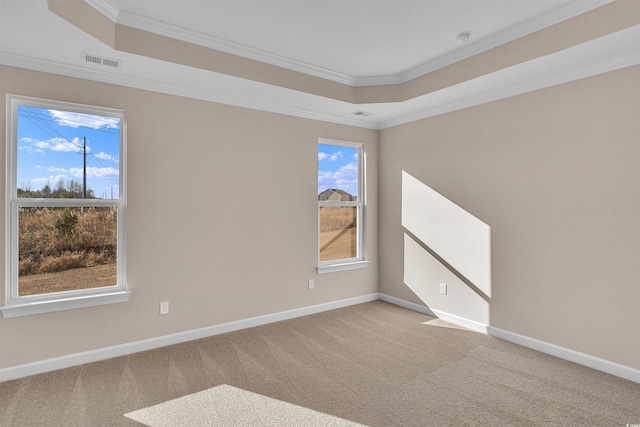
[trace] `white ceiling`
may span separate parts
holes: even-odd
[[[355,86],[402,82],[466,58],[609,2],[604,0],[84,0],[115,22]],[[640,38],[639,26],[404,102],[356,105],[275,86],[113,50],[48,10],[46,0],[0,0],[0,63],[43,71],[304,117],[379,129],[586,76],[638,62],[637,43]],[[83,52],[122,60],[122,67],[114,71],[94,67],[80,59]],[[468,30],[472,37],[466,44],[456,39],[456,34]],[[373,113],[365,117],[352,116],[357,109]]]
[[[401,75],[464,47],[455,37],[461,32],[468,31],[473,35],[469,44],[494,36],[505,42],[527,29],[530,22],[537,20],[544,25],[584,7],[582,0],[355,0],[190,0],[186,1],[164,0],[110,0],[111,4],[119,9],[117,21],[140,27],[149,19],[167,25],[167,30],[188,30],[227,42],[239,52],[246,48],[263,52],[267,55],[279,57],[355,78]]]

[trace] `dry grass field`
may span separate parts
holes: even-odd
[[[357,209],[353,207],[321,207],[320,212],[320,261],[328,261],[347,258],[355,258],[357,255]]]
[[[92,288],[116,285],[117,281],[116,275],[117,271],[117,264],[113,263],[91,267],[75,268],[53,273],[43,273],[19,277],[19,290],[20,296],[25,296]]]
[[[343,230],[330,231],[320,232],[320,261],[327,261],[348,258],[353,258],[357,256],[357,232],[355,227],[351,227]]]
[[[18,244],[19,258],[18,267],[19,279],[18,288],[19,296],[23,296],[116,285],[116,252],[117,248],[116,209],[111,207],[97,208],[70,208],[54,207],[52,208],[21,208],[19,212],[19,227]]]

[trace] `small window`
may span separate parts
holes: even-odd
[[[125,116],[124,111],[29,98],[10,96],[8,100],[7,189],[7,217],[9,235],[7,241],[7,301],[2,310],[4,317],[9,317],[123,301],[128,298],[124,282],[125,160]]]
[[[363,255],[363,210],[364,202],[363,179],[363,161],[364,157],[362,144],[325,140],[320,140],[318,146],[318,201],[319,233],[319,273],[362,267],[366,266]]]

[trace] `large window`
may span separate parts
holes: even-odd
[[[364,267],[366,263],[363,256],[363,211],[364,207],[363,174],[364,155],[362,144],[320,139],[318,146],[318,200],[319,232],[319,273]]]
[[[3,317],[9,317],[125,301],[128,297],[124,281],[125,158],[125,116],[124,111],[29,98],[10,96],[8,101],[7,182],[6,208],[7,232],[7,285]]]

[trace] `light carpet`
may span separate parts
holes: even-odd
[[[120,427],[200,425],[234,426],[239,425],[317,425],[324,421],[346,420],[372,427],[522,426],[603,427],[640,423],[640,384],[629,381],[456,326],[441,320],[380,301],[374,301],[80,366],[0,383],[0,427],[93,427]],[[254,400],[252,406],[242,400]],[[283,417],[272,421],[269,416]]]
[[[228,385],[224,384],[206,390],[125,414],[126,417],[150,427],[168,427],[243,426],[302,426],[357,427],[363,425],[310,409],[275,399]]]

